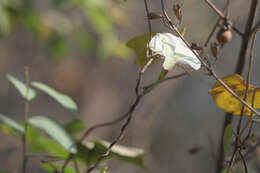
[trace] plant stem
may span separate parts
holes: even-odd
[[[27,134],[27,130],[28,122],[27,124],[28,119],[29,103],[28,97],[29,89],[29,68],[27,67],[25,67],[25,75],[26,85],[26,89],[24,101],[24,124],[25,122],[24,129],[24,133],[22,138],[23,154],[23,160],[22,169],[22,173],[26,173],[26,167],[28,158],[27,157],[27,139],[26,141]]]
[[[251,5],[248,18],[247,21],[245,32],[246,33],[241,36],[242,38],[242,42],[240,50],[239,57],[235,71],[237,74],[241,75],[244,68],[246,55],[249,44],[251,34],[251,30],[253,27],[254,20],[256,11],[257,1],[258,0],[253,0],[251,4]],[[221,133],[221,138],[220,142],[218,146],[218,151],[219,155],[217,159],[216,173],[222,172],[221,171],[223,167],[224,156],[223,145],[223,139],[224,133],[226,126],[230,124],[232,121],[232,115],[228,113],[226,113],[224,122],[222,126]]]

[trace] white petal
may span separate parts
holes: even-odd
[[[173,58],[165,57],[164,64],[163,62],[163,67],[164,69],[169,71],[170,70],[172,69],[177,62],[176,63],[176,58]]]
[[[173,57],[175,52],[174,51],[176,47],[176,43],[175,43],[174,39],[170,38],[173,36],[171,34],[167,33],[162,34],[158,33],[152,38],[149,44],[149,48],[153,51],[165,57]]]
[[[177,63],[186,64],[187,64],[194,69],[197,70],[201,67],[201,63],[197,57],[195,55],[191,56],[186,56],[178,54],[176,54],[176,59]]]
[[[178,45],[175,50],[175,53],[186,56],[192,57],[196,57],[192,51],[191,51],[189,47],[186,46],[186,45],[181,38],[178,37],[178,41],[177,39]]]
[[[200,62],[194,54],[185,44],[180,38],[170,33],[161,33],[163,34],[157,33],[151,40],[149,44],[149,48],[153,51],[165,57],[164,64],[163,62],[163,67],[165,70],[169,70],[173,68],[176,63],[180,63],[187,64],[193,68],[193,69],[197,70],[200,68],[201,64]]]
[[[160,34],[159,33],[157,34],[153,37],[152,38],[149,43],[149,47],[152,51],[156,52],[156,53],[161,55],[164,56],[163,51],[163,44],[161,40]]]

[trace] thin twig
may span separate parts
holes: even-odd
[[[217,21],[209,35],[204,45],[204,47],[207,47],[208,44],[213,35],[217,28],[217,26],[218,26],[221,19],[220,16]]]
[[[213,10],[214,11],[215,11],[218,16],[219,16],[223,19],[225,19],[225,15],[211,2],[209,0],[205,0],[205,1]]]
[[[251,72],[253,61],[254,45],[255,45],[256,35],[258,30],[256,30],[253,36],[250,52],[249,62],[248,67],[248,71],[246,81],[246,89],[244,97],[244,100],[246,100],[248,95],[249,85],[251,76]],[[240,148],[240,142],[238,141],[242,140],[238,137],[241,137],[242,134],[240,134],[241,125],[244,113],[245,105],[242,105],[242,108],[240,114],[239,121],[237,127],[237,136],[233,153],[236,153]],[[232,164],[234,163],[234,158],[235,154],[233,154],[230,162],[228,168],[228,173],[230,172],[232,168]]]
[[[221,19],[225,21],[229,21],[229,17],[228,19],[229,16],[225,16],[211,1],[207,0],[204,1],[216,12],[216,13]],[[231,25],[231,27],[239,36],[243,37],[244,35],[240,30],[239,32],[239,28],[238,30],[235,26]],[[230,22],[229,22],[227,23],[232,23]]]
[[[245,173],[248,173],[247,165],[243,155],[242,154],[240,150],[239,149],[239,154],[244,166]]]
[[[256,29],[257,31],[260,26],[260,21],[257,22],[257,23],[252,29],[250,33],[250,35],[256,32]]]
[[[150,88],[156,84],[159,84],[170,80],[179,78],[188,74],[185,72],[183,73],[182,73],[168,77],[167,77],[163,79],[158,82],[157,81],[153,83],[143,87],[146,91],[149,87]]]
[[[151,27],[152,29],[151,24],[151,20],[149,19],[149,15],[150,13],[148,7],[147,0],[144,0],[144,3],[147,17],[148,27],[149,31],[150,39],[152,38],[152,30]]]
[[[24,129],[24,133],[22,137],[23,154],[23,160],[22,169],[22,173],[26,173],[26,168],[28,159],[27,156],[27,136],[28,120],[29,103],[28,97],[29,91],[29,69],[26,65],[25,70],[25,74],[26,88],[24,102],[24,124],[25,122]]]
[[[253,0],[250,8],[246,26],[245,30],[245,34],[242,35],[242,42],[239,55],[239,59],[237,62],[235,73],[240,74],[240,76],[242,72],[244,67],[246,56],[250,38],[250,35],[251,29],[253,26],[256,10],[256,8],[257,0]],[[224,153],[222,145],[222,141],[221,141],[218,148],[219,154],[217,161],[216,173],[218,173],[220,172],[222,168],[222,164],[224,160]],[[224,131],[227,125],[231,123],[232,121],[232,117],[233,117],[230,113],[226,113],[225,118],[222,129],[221,130],[221,136],[225,135],[224,134]],[[223,139],[224,138],[220,139],[223,140]]]
[[[235,73],[239,74],[243,74],[242,73],[246,58],[245,58],[246,56],[251,36],[251,32],[252,30],[255,17],[257,4],[257,0],[252,0],[251,6],[249,12],[249,13],[246,25],[245,33],[243,37],[242,38],[242,44],[240,50],[239,56],[239,60],[238,60],[236,68]]]
[[[190,49],[194,54],[200,61],[201,63],[206,69],[215,79],[217,81],[234,97],[244,105],[246,106],[258,116],[260,116],[260,113],[249,105],[247,102],[242,99],[227,85],[220,79],[211,66],[208,65],[200,56],[196,51],[190,48],[190,45],[182,35],[179,31],[177,27],[173,25],[165,10],[164,3],[164,2],[165,1],[161,0],[161,4],[163,13],[165,18],[167,19],[169,24],[170,24],[171,28],[171,30],[177,33],[177,34]]]

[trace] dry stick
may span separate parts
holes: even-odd
[[[217,21],[209,35],[204,45],[204,47],[207,47],[209,42],[212,37],[218,26],[220,21],[223,20],[222,16],[223,15],[219,16]],[[231,1],[227,0],[226,5],[224,11],[226,12],[225,16],[227,16],[224,18],[228,19],[229,18],[230,2]],[[206,2],[212,4],[211,7],[212,5],[214,9],[218,9],[210,2],[208,2],[210,1]]]
[[[248,155],[256,150],[256,148],[260,146],[260,141],[258,142],[253,146],[250,146],[252,147],[248,149],[244,154],[244,158],[248,156]],[[236,163],[241,160],[237,159],[236,158],[235,163]]]
[[[251,111],[250,116],[250,118],[248,120],[245,125],[240,132],[239,139],[240,139],[242,135],[247,128],[250,123],[250,125],[249,130],[247,135],[243,142],[244,144],[246,141],[248,137],[249,139],[249,137],[251,133],[253,123],[252,119],[253,121],[253,114]],[[252,107],[254,108],[255,99],[256,89],[256,87],[253,91],[252,100]]]
[[[238,139],[240,139],[244,131],[245,131],[249,124],[251,122],[248,133],[244,140],[243,141],[242,143],[241,141],[240,148],[243,148],[244,147],[246,142],[249,138],[250,137],[253,124],[253,120],[252,122],[253,117],[253,113],[251,111],[250,116],[250,117],[246,123],[244,127],[241,131],[239,136]],[[252,107],[254,107],[255,99],[256,89],[254,89],[252,99]],[[247,154],[246,152],[244,156],[244,159]],[[235,162],[238,160],[235,160],[234,163],[235,165]]]
[[[217,26],[218,26],[221,19],[221,17],[219,17],[217,21],[209,35],[204,45],[204,47],[207,47],[209,42],[217,28]]]
[[[136,92],[136,96],[139,95],[139,87],[142,80],[143,73],[145,72],[148,67],[150,67],[151,63],[152,65],[153,59],[153,58],[151,58],[151,51],[149,49],[148,52],[149,50],[149,54],[148,58],[149,57],[152,59],[150,59],[142,69],[142,70],[139,71],[139,75],[138,77],[136,86],[135,90]],[[150,12],[149,11],[147,1],[148,0],[144,0],[144,3],[147,17],[148,27],[149,32],[150,40],[152,39],[152,32],[151,21],[149,17]]]
[[[28,97],[29,89],[29,68],[27,67],[25,67],[25,72],[26,88],[24,102],[24,120],[25,124],[24,133],[22,137],[23,156],[22,173],[26,173],[27,159],[28,161],[27,154],[27,141],[26,137],[27,135],[28,119],[29,103]]]
[[[160,82],[159,83],[155,83],[157,84],[156,86],[152,85],[150,85],[150,87],[145,89],[140,95],[138,95],[134,103],[130,108],[128,114],[127,112],[128,118],[126,122],[125,122],[121,128],[119,135],[116,138],[109,146],[105,153],[99,157],[97,162],[85,172],[88,173],[89,173],[95,169],[99,165],[102,160],[110,154],[112,148],[120,139],[125,131],[126,128],[129,124],[132,118],[133,113],[135,109],[139,103],[142,98],[143,97],[154,89]],[[178,77],[172,77],[169,79],[166,80],[175,79],[183,76],[185,75],[178,75]]]
[[[252,42],[250,50],[250,55],[249,64],[252,64],[254,52],[255,43],[256,39],[257,32],[258,32],[260,28],[260,24],[255,30],[252,31],[254,31],[253,34]],[[240,134],[240,138],[242,134],[249,124],[250,120],[252,121],[252,120],[253,115],[251,111],[250,119],[249,120],[241,131]],[[252,99],[252,107],[254,107],[254,103],[255,97],[256,89],[254,89]],[[249,67],[251,70],[251,65]]]
[[[218,77],[213,69],[209,67],[197,53],[191,49],[193,52],[205,67],[219,83],[230,93],[244,105],[246,105],[248,108],[259,116],[259,112],[258,112],[253,108],[249,105],[235,93]],[[164,2],[165,1],[161,0],[162,11],[163,11],[164,16],[168,21],[173,31],[175,31],[179,36],[185,43],[186,45],[190,47],[189,43],[187,42],[179,32],[177,28],[173,25],[165,10],[164,3]]]
[[[222,20],[228,21],[228,17],[227,19],[224,14],[211,2],[209,0],[205,0],[205,1],[216,13],[219,17],[221,17]],[[240,31],[235,26],[231,25],[231,27],[236,33],[242,37],[244,34]]]
[[[226,8],[225,13],[225,18],[229,19],[230,15],[230,0],[228,0],[226,1],[225,10]]]
[[[81,144],[84,139],[93,131],[97,129],[109,126],[114,125],[120,122],[129,116],[129,112],[130,110],[122,116],[115,120],[103,123],[98,124],[93,126],[88,129],[87,130],[78,141],[77,144],[77,146]],[[72,158],[73,160],[74,154],[70,153],[70,154],[66,160],[65,161],[62,167],[61,171],[62,173],[64,172],[66,167],[70,161]]]
[[[113,145],[117,143],[124,131],[124,130],[128,124],[129,124],[134,110],[138,104],[140,100],[146,93],[142,95],[143,94],[139,95],[139,90],[140,84],[142,80],[142,76],[143,74],[150,65],[152,64],[153,58],[151,58],[147,63],[140,71],[138,76],[137,83],[135,89],[136,95],[136,99],[134,103],[130,108],[128,112],[121,117],[113,121],[108,122],[100,124],[95,125],[87,130],[79,140],[77,144],[78,145],[93,131],[96,129],[107,126],[113,125],[123,120],[128,117],[128,119],[124,125],[122,126],[121,131],[118,137],[114,142],[114,144],[112,142],[105,154],[108,153],[108,155],[110,151],[113,146]],[[148,18],[149,14],[148,6],[147,4],[147,0],[144,0],[145,7],[148,21],[148,25],[150,37],[150,39],[152,38],[151,23],[150,19]],[[70,161],[74,156],[75,155],[71,153],[68,157],[64,163],[62,167],[62,172],[64,172],[66,167]],[[100,161],[105,157],[102,156],[104,155],[100,156],[99,161],[92,167],[90,167],[88,172],[89,172],[97,167]]]
[[[203,66],[204,66],[217,82],[218,82],[234,97],[239,101],[246,106],[258,116],[260,116],[260,113],[249,105],[247,102],[242,99],[227,85],[220,79],[211,66],[207,65],[207,63],[200,57],[196,51],[190,48],[190,44],[188,43],[179,31],[177,27],[173,25],[173,24],[167,14],[165,10],[164,4],[163,0],[161,0],[162,8],[163,13],[165,18],[167,19],[169,24],[170,24],[171,28],[171,30],[177,33],[177,34],[190,49],[194,54],[200,61]]]
[[[244,167],[245,173],[248,173],[248,171],[245,159],[241,152],[241,150],[239,150],[239,154],[242,160]]]
[[[251,29],[253,26],[254,19],[255,17],[257,0],[253,0],[253,1],[250,8],[249,15],[247,21],[245,32],[245,34],[240,35],[242,38],[242,42],[239,55],[239,60],[238,60],[235,72],[236,73],[241,75],[242,72],[244,67],[245,61],[245,59],[249,43],[251,34]],[[219,155],[217,161],[216,173],[219,173],[223,167],[222,165],[224,160],[224,153],[222,143],[223,145],[223,138],[221,138],[221,140],[219,144],[218,151]],[[228,113],[226,113],[225,118],[221,131],[221,136],[223,136],[224,135],[225,127],[232,122],[232,115]]]
[[[242,107],[239,120],[237,127],[237,136],[233,153],[230,163],[228,167],[228,173],[231,171],[235,156],[236,152],[240,149],[240,142],[239,144],[240,138],[237,137],[241,137],[242,133],[241,131],[240,133],[241,125],[242,121],[245,107],[243,104]],[[256,30],[253,36],[250,52],[250,56],[249,61],[248,70],[246,82],[246,91],[244,96],[244,100],[246,100],[247,99],[249,86],[251,76],[251,72],[253,60],[254,47],[256,38],[256,35],[258,30]]]
[[[183,72],[185,73],[180,73],[180,74],[168,77],[165,78],[159,81],[157,81],[153,83],[143,87],[144,90],[148,91],[148,88],[152,88],[150,87],[157,85],[155,84],[159,84],[170,80],[179,78],[183,76],[187,75],[187,72]]]

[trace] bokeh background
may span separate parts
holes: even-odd
[[[98,123],[114,119],[126,112],[134,97],[134,91],[139,67],[134,62],[134,53],[123,45],[129,40],[138,35],[148,32],[146,17],[143,1],[135,0],[0,0],[0,112],[18,121],[23,119],[23,112],[24,104],[22,98],[6,79],[5,74],[9,73],[24,81],[24,67],[29,66],[31,80],[41,81],[70,96],[79,104],[79,112],[74,114],[65,110],[45,94],[41,94],[30,104],[30,115],[45,115],[56,119],[62,122],[67,122],[75,117],[83,120],[88,127]],[[217,108],[208,92],[214,83],[213,79],[208,76],[203,69],[185,77],[164,83],[143,99],[134,114],[133,120],[129,126],[120,144],[145,149],[145,169],[116,160],[108,161],[109,172],[120,173],[162,172],[205,173],[214,172],[217,147],[220,140],[220,129],[224,119],[224,112]],[[201,0],[179,0],[183,9],[183,21],[180,27],[185,26],[187,30],[185,35],[188,40],[202,44],[206,39],[217,19],[216,14]],[[0,132],[0,169],[19,172],[21,165],[21,142],[13,137]],[[221,51],[216,64],[216,70],[221,77],[234,72],[241,40],[234,32],[233,39]],[[238,28],[243,31],[249,7],[249,1],[237,0],[231,2],[231,17]],[[100,129],[91,134],[90,138],[104,139],[110,141],[119,133],[120,124]],[[252,82],[256,86],[260,86],[260,80],[257,76],[260,72],[259,51],[258,47],[259,41],[259,36],[257,37]],[[159,63],[146,70],[144,84],[147,84],[157,79],[161,64]],[[160,0],[148,0],[150,11],[160,12]],[[41,172],[38,159],[29,163],[29,172]],[[152,21],[152,30],[160,32],[168,31],[158,21]],[[165,0],[167,10],[174,20],[172,9],[173,0]],[[213,1],[220,9],[224,8],[225,0]],[[173,75],[182,72],[181,68],[176,67],[169,75]],[[256,166],[255,172],[260,172],[260,167]],[[199,151],[192,154],[193,148]]]

